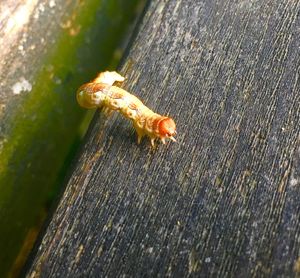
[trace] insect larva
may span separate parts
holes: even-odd
[[[160,115],[155,113],[143,104],[137,97],[118,87],[112,85],[116,82],[123,82],[125,78],[116,72],[110,72],[106,71],[99,74],[92,82],[82,85],[77,92],[77,100],[80,106],[90,109],[95,108],[103,108],[103,111],[107,114],[115,110],[119,111],[123,115],[127,118],[131,119],[134,127],[137,133],[138,143],[140,143],[143,136],[148,135],[151,141],[151,145],[154,146],[155,139],[160,139],[165,145],[165,139],[168,138],[175,142],[177,142],[173,136],[176,135],[176,126],[174,120],[169,117]]]

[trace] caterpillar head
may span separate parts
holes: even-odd
[[[166,138],[170,138],[172,141],[176,142],[176,139],[172,136],[176,135],[176,125],[173,119],[168,117],[166,117],[160,121],[158,126],[159,134],[162,139]]]

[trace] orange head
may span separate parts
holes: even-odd
[[[176,141],[174,137],[172,136],[176,135],[176,125],[173,119],[167,117],[165,118],[159,122],[159,126],[158,127],[159,133],[162,138],[169,138],[174,141]]]

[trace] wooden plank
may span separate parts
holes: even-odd
[[[117,114],[108,119],[98,113],[93,121],[65,191],[41,242],[32,265],[27,277],[119,277],[166,276],[179,277],[198,276],[237,277],[254,276],[265,277],[278,275],[288,277],[299,274],[300,226],[299,218],[300,170],[300,146],[299,21],[300,2],[295,0],[234,1],[226,0],[212,1],[208,0],[164,1],[153,0],[147,10],[136,37],[120,70],[127,78],[124,88],[139,95],[153,110],[174,116],[178,126],[178,142],[152,150],[148,140],[137,146],[132,125]]]

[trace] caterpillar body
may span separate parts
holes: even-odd
[[[123,82],[125,78],[116,72],[111,72],[107,71],[101,73],[92,81],[81,86],[77,92],[77,100],[80,106],[88,109],[99,108],[103,108],[103,110],[107,115],[114,111],[118,111],[127,118],[131,120],[137,133],[138,145],[146,134],[146,136],[150,137],[151,144],[154,148],[155,140],[160,139],[164,145],[167,138],[168,138],[175,142],[176,142],[174,135],[176,135],[176,125],[173,119],[169,117],[160,115],[154,112],[143,104],[138,98],[123,89],[113,85],[116,82]]]

